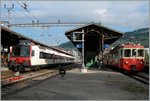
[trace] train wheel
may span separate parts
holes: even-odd
[[[16,67],[12,70],[15,72],[19,71],[18,70],[18,68]]]
[[[38,66],[33,68],[32,67],[32,71],[39,71],[40,69],[40,67]]]
[[[39,71],[42,69],[39,67],[38,70]]]
[[[137,75],[139,73],[135,71],[136,72],[132,72],[132,75]]]
[[[35,72],[33,71],[36,71],[35,67],[33,67],[32,66],[31,71]]]
[[[39,71],[40,69],[39,65],[37,68],[36,66],[36,71]]]

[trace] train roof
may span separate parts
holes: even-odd
[[[139,44],[129,43],[125,43],[117,46],[112,50],[109,52],[112,52],[121,48],[144,48],[144,46]]]

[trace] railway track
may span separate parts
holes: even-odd
[[[145,73],[140,74],[142,73],[140,73],[138,74],[133,75],[125,74],[126,75],[144,84],[149,85],[149,76],[145,76],[149,74],[144,75]]]
[[[2,82],[1,86],[1,90],[2,98],[12,94],[21,90],[39,83],[51,77],[58,75],[58,69],[56,66],[56,69],[51,69],[47,70],[49,69],[43,70],[38,71],[33,73],[35,74],[29,73],[21,75],[23,78],[22,78],[18,80],[6,82]],[[78,64],[73,64],[65,66],[66,70],[69,70],[75,67],[77,67]]]
[[[134,78],[144,83],[145,84],[149,85],[149,74],[145,73],[140,73],[136,75],[135,74]]]
[[[15,75],[15,72],[8,70],[6,71],[2,71],[1,74],[1,81],[5,81],[6,79]]]
[[[109,66],[106,67],[106,68],[111,70],[119,72],[125,75],[138,81],[144,84],[149,85],[149,74],[145,72],[141,72],[137,74],[130,74],[120,70],[116,68],[112,68]]]
[[[48,70],[44,72],[42,71],[43,72],[39,74],[35,73],[37,74],[32,74],[31,76],[27,76],[21,79],[9,82],[3,83],[2,82],[1,88],[2,96],[6,95],[7,97],[7,95],[12,93],[13,92],[21,89],[25,87],[29,86],[33,84],[39,83],[44,80],[48,78],[58,74],[56,70],[49,70],[48,72]]]

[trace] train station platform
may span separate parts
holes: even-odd
[[[1,72],[10,70],[7,68],[9,67],[1,67],[0,71],[1,69]]]
[[[24,88],[19,91],[15,92],[10,95],[6,97],[2,97],[2,99],[7,100],[56,100],[148,100],[149,98],[149,87],[129,77],[117,72],[111,71],[102,71],[94,69],[88,70],[88,72],[86,73],[81,73],[79,68],[76,69],[70,70],[66,72],[66,74],[64,78],[60,78],[60,76],[58,75],[54,76],[43,81],[35,85],[30,86]]]

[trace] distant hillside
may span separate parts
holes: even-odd
[[[140,43],[146,47],[147,49],[149,46],[149,28],[140,28],[142,29],[135,30],[131,32],[125,32],[125,34],[121,37],[123,38],[121,38],[114,43],[113,42],[112,46],[116,46],[116,45],[128,42],[139,43]]]
[[[76,48],[69,40],[68,42],[60,44],[59,46],[62,48]]]
[[[66,50],[67,51],[73,50],[78,52],[79,55],[81,55],[81,54],[77,48],[71,43],[73,42],[68,41],[68,42],[60,44],[59,47],[60,47]]]
[[[123,43],[130,42],[136,43],[140,43],[146,47],[147,49],[149,46],[149,28],[140,28],[142,29],[135,30],[131,32],[125,32],[125,33],[122,38],[121,38],[111,45],[113,46],[113,47]],[[69,41],[60,45],[61,48],[77,48]],[[133,37],[131,41],[131,39],[132,35]]]

